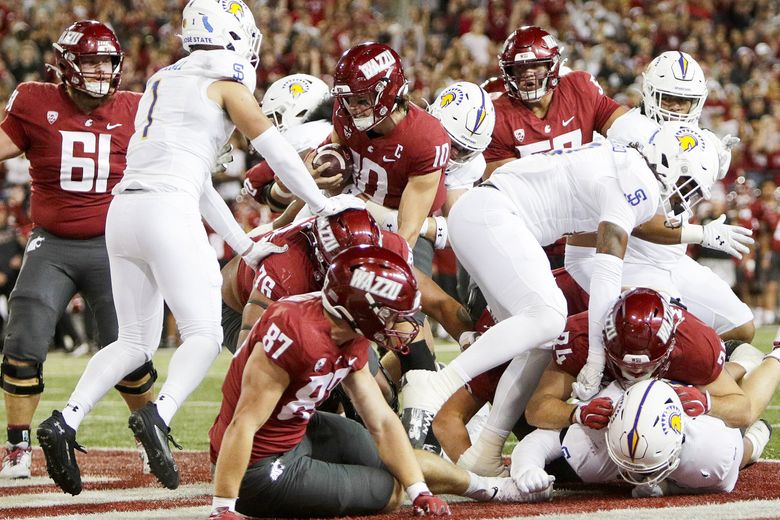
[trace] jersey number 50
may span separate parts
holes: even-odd
[[[62,140],[60,179],[60,186],[64,191],[85,192],[93,191],[99,193],[106,192],[110,170],[111,134],[95,134],[90,132],[66,131],[61,130]],[[77,157],[73,154],[77,142],[85,154],[96,154],[96,160],[91,157]],[[76,178],[75,171],[80,171],[80,179]]]

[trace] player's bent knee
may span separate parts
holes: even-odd
[[[124,377],[115,387],[121,393],[133,395],[142,395],[152,388],[159,375],[153,365],[152,361],[148,361]]]
[[[405,491],[403,487],[399,481],[395,479],[394,483],[394,487],[391,495],[386,505],[382,511],[382,513],[387,513],[395,511],[399,509],[402,505]]]
[[[23,397],[41,394],[44,389],[43,374],[42,369],[44,364],[35,362],[25,362],[5,357],[0,365],[0,385],[5,392],[11,395]]]

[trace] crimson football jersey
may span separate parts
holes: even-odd
[[[274,181],[275,175],[273,171],[267,163],[267,161],[262,161],[245,172],[244,187],[247,193],[254,198],[254,200],[261,204],[267,204],[264,194],[263,189],[266,185]]]
[[[673,381],[694,385],[706,385],[713,382],[721,373],[725,359],[725,349],[717,333],[686,310],[680,308],[683,318],[677,329],[675,346],[671,356],[669,367],[663,377]],[[575,378],[585,364],[588,354],[588,313],[584,312],[568,318],[565,330],[554,343],[553,358],[560,368]],[[608,369],[605,373],[605,378],[612,379]]]
[[[353,182],[358,191],[366,195],[375,203],[391,208],[397,209],[409,177],[427,174],[438,170],[442,171],[436,197],[431,208],[431,213],[440,209],[446,198],[444,171],[449,161],[450,137],[436,118],[415,105],[410,104],[408,113],[389,135],[378,135],[369,138],[370,132],[357,132],[352,125],[343,121],[342,109],[334,112],[333,121],[334,129],[340,141],[351,149],[354,162]]]
[[[545,117],[540,119],[527,107],[521,102],[514,100],[505,93],[493,100],[496,113],[496,121],[491,142],[483,153],[487,163],[512,158],[518,158],[537,153],[564,148],[575,148],[592,141],[594,131],[599,131],[620,105],[606,95],[592,76],[588,72],[576,71],[561,77],[558,85],[553,92],[552,100]]]
[[[18,85],[6,106],[7,115],[2,124],[2,128],[17,147],[24,151],[31,164],[30,173],[32,181],[31,211],[34,224],[60,237],[78,239],[90,238],[104,234],[106,215],[112,197],[111,190],[121,178],[125,169],[127,147],[134,130],[134,120],[141,94],[125,91],[117,91],[110,100],[89,114],[81,112],[68,96],[64,86],[37,82],[26,82]]]
[[[319,292],[283,299],[271,305],[252,329],[248,339],[233,358],[222,387],[223,398],[219,414],[209,432],[211,462],[216,462],[224,434],[231,421],[240,395],[244,368],[250,355],[258,343],[264,348],[268,359],[285,370],[290,378],[289,384],[265,424],[255,433],[249,465],[270,456],[283,453],[295,447],[303,438],[309,421],[318,406],[327,399],[333,389],[353,371],[359,370],[367,363],[369,343],[363,336],[338,347],[330,338],[331,325],[324,313]]]
[[[253,288],[257,287],[262,294],[272,300],[278,300],[284,297],[317,291],[322,288],[323,279],[308,236],[314,217],[289,225],[252,239],[258,241],[267,237],[271,243],[281,246],[287,245],[288,249],[283,253],[270,255],[263,259],[256,272],[242,259],[239,263],[236,274],[237,294],[241,305],[246,305]]]

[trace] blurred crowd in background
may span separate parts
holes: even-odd
[[[538,25],[556,35],[563,46],[568,68],[590,71],[609,95],[624,105],[637,106],[641,100],[641,76],[646,65],[664,50],[683,50],[698,60],[708,79],[709,92],[701,123],[720,136],[735,134],[743,140],[735,149],[729,176],[715,187],[711,201],[699,206],[701,221],[725,209],[730,219],[752,228],[757,236],[756,251],[739,262],[709,251],[691,253],[721,274],[756,311],[756,325],[775,323],[780,262],[779,190],[780,172],[780,0],[421,0],[246,0],[263,34],[256,96],[261,99],[266,87],[275,80],[292,73],[309,73],[329,83],[340,53],[357,43],[370,40],[388,43],[402,55],[413,101],[424,107],[445,86],[460,79],[480,83],[499,74],[497,56],[507,35],[520,25]],[[56,81],[56,75],[45,65],[54,63],[51,44],[67,26],[79,19],[94,18],[110,25],[118,35],[125,54],[121,88],[141,92],[149,75],[184,56],[179,40],[180,14],[186,0],[0,0],[0,101],[3,107],[19,81]],[[26,214],[27,171],[25,159],[18,158],[2,164],[3,188],[0,204],[0,297],[11,289],[30,222]],[[237,218],[249,228],[268,218],[268,211],[240,195],[242,173],[258,159],[246,153],[246,144],[236,140],[237,151],[227,173],[218,179],[221,194],[233,205]],[[444,254],[438,264],[443,287],[455,261]],[[214,245],[227,261],[229,252],[214,234]],[[175,337],[162,339],[175,345]],[[70,344],[83,344],[84,337]]]

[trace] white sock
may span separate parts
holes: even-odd
[[[481,500],[482,499],[486,490],[492,487],[488,477],[481,476],[468,470],[469,478],[469,482],[468,487],[464,494],[465,497]]]
[[[211,366],[218,355],[220,350],[218,342],[212,338],[194,335],[187,338],[178,348],[170,360],[167,379],[161,390],[158,398],[155,402],[160,416],[168,425],[180,406],[202,381]]]
[[[732,353],[732,354],[728,361],[739,365],[748,373],[758,366],[762,361],[764,357],[764,353],[750,344],[748,343],[741,343]]]
[[[121,381],[124,377],[147,361],[147,355],[141,348],[117,341],[97,352],[90,360],[68,402],[62,413],[67,424],[75,430],[79,428],[81,422],[99,400],[114,386]]]
[[[212,501],[212,512],[215,512],[218,508],[223,507],[227,507],[229,511],[235,511],[235,504],[237,500],[236,498],[225,498],[221,497],[213,496]]]
[[[430,385],[436,387],[435,389],[438,394],[451,396],[467,383],[471,379],[465,377],[463,373],[455,366],[451,364],[446,366],[430,378]]]

